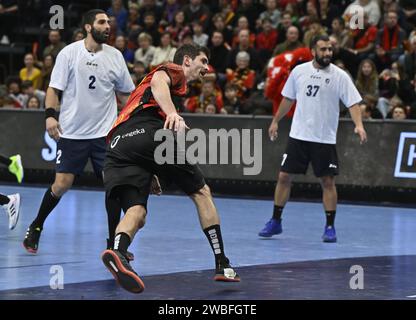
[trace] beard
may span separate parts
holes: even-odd
[[[92,26],[91,34],[94,40],[99,44],[101,44],[106,43],[109,37],[109,34],[107,34],[104,32],[99,32],[98,30],[93,27]]]
[[[315,59],[316,61],[321,67],[326,68],[331,62],[332,58],[324,58],[316,57]]]

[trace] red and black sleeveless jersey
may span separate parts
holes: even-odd
[[[145,77],[131,94],[126,104],[120,113],[117,119],[113,125],[107,137],[108,142],[111,138],[112,134],[117,127],[129,119],[135,110],[149,108],[151,107],[158,108],[158,113],[164,118],[166,117],[165,113],[161,110],[153,96],[151,89],[151,81],[155,72],[160,71],[165,71],[168,75],[171,81],[170,90],[171,96],[184,96],[187,90],[186,79],[183,70],[181,66],[173,63],[167,63],[159,66],[145,76]]]

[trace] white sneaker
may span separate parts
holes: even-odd
[[[10,200],[8,204],[3,205],[3,207],[5,211],[9,218],[9,229],[12,230],[14,229],[18,221],[20,212],[20,194],[14,194],[8,196]]]

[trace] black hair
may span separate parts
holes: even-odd
[[[101,14],[106,14],[106,12],[100,9],[92,9],[84,14],[82,22],[82,30],[84,33],[85,36],[86,34],[85,25],[88,24],[92,26],[96,18],[96,15]]]
[[[324,41],[326,42],[331,40],[329,39],[328,35],[324,34],[325,35],[318,35],[314,37],[313,38],[310,44],[310,49],[314,49],[315,48],[317,43],[320,41]]]
[[[186,44],[179,47],[174,56],[173,63],[180,65],[182,65],[185,54],[193,59],[197,56],[202,52],[202,53],[206,54],[208,60],[210,56],[210,52],[208,48],[203,46],[199,46],[194,44]]]

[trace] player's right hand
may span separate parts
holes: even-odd
[[[164,129],[170,129],[179,132],[183,132],[186,130],[184,129],[189,129],[184,120],[180,115],[175,112],[168,114],[167,116],[164,125]]]
[[[61,134],[63,133],[59,123],[56,119],[52,117],[48,117],[46,120],[46,129],[50,137],[56,141],[58,141],[60,137]]]
[[[269,132],[269,136],[271,141],[275,141],[277,139],[278,135],[278,123],[273,120],[272,121],[268,131]]]

